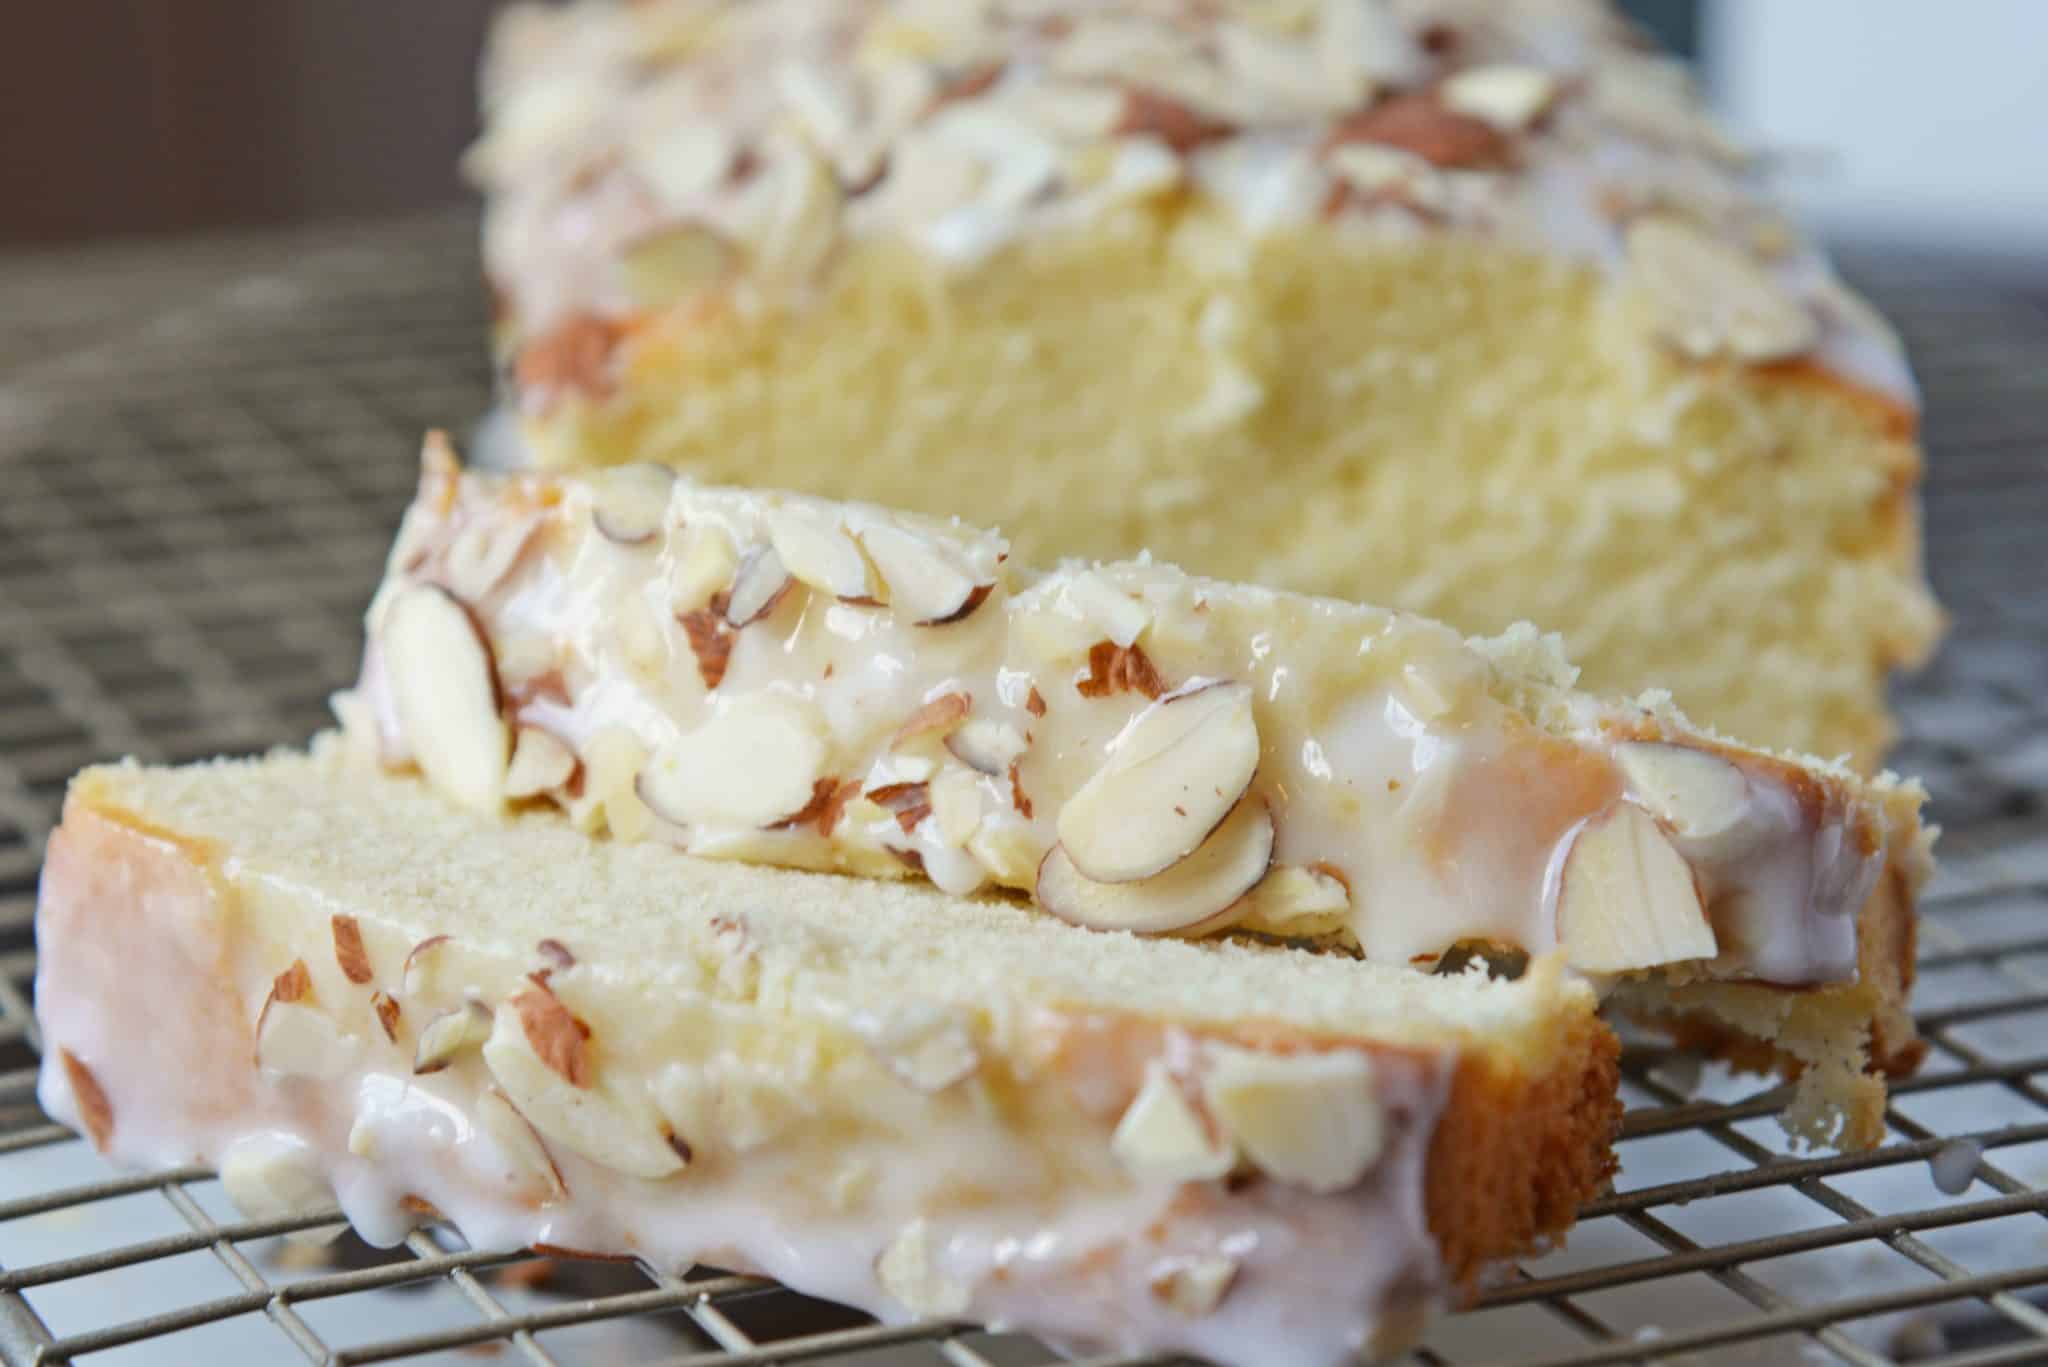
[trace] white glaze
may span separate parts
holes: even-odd
[[[1007,868],[945,841],[931,815],[906,832],[890,812],[859,805],[829,834],[696,825],[662,833],[695,853],[896,874],[887,851],[911,852],[947,891],[971,892],[991,881],[1029,893],[1064,800],[1086,781],[1147,699],[1133,692],[1084,698],[1088,650],[1111,632],[1090,604],[1143,605],[1138,645],[1172,689],[1214,679],[1252,683],[1263,758],[1250,792],[1275,814],[1278,864],[1331,869],[1351,892],[1339,930],[1375,960],[1429,961],[1458,939],[1500,939],[1540,954],[1557,947],[1557,876],[1580,824],[1629,794],[1614,748],[1650,723],[1644,714],[1575,696],[1565,731],[1545,736],[1490,693],[1488,664],[1443,627],[1377,610],[1201,581],[1147,561],[1038,574],[1006,563],[996,535],[913,520],[904,524],[955,548],[995,590],[964,621],[937,628],[906,624],[885,608],[837,602],[797,584],[769,616],[738,631],[722,682],[707,694],[691,649],[664,594],[697,537],[718,536],[737,553],[762,542],[770,508],[803,507],[856,533],[893,517],[877,509],[675,484],[657,542],[623,547],[591,531],[588,483],[569,479],[527,486],[560,492],[535,549],[472,609],[502,657],[551,662],[563,697],[518,691],[517,716],[584,750],[604,731],[629,731],[650,755],[753,695],[796,699],[826,726],[831,776],[861,779],[863,790],[962,763],[929,741],[906,757],[891,750],[897,731],[924,703],[949,694],[968,694],[974,718],[1003,723],[1030,740],[1015,776],[1032,809],[1021,811],[1005,774],[977,778],[985,830],[1009,832],[1022,851]],[[1856,916],[1886,855],[1882,843],[1855,839],[1873,822],[1841,789],[1760,757],[1678,734],[1673,741],[1709,750],[1741,770],[1750,796],[1739,832],[1678,841],[1723,939],[1709,975],[1798,986],[1854,980]],[[438,484],[414,507],[379,605],[407,583],[435,578],[438,548],[478,520],[520,516],[518,486],[467,474],[445,516]],[[376,714],[387,712],[374,606],[362,688]],[[621,627],[628,615],[657,623],[654,654]],[[1247,925],[1285,935],[1300,931],[1257,911]],[[1821,793],[1802,805],[1795,782]],[[406,749],[385,736],[388,761]]]

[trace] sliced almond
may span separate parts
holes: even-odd
[[[561,1200],[567,1193],[560,1171],[532,1126],[508,1097],[498,1087],[485,1087],[478,1096],[475,1111],[478,1128],[491,1139],[515,1173],[540,1187],[547,1201]]]
[[[114,1113],[108,1097],[89,1067],[69,1049],[60,1048],[58,1053],[80,1123],[87,1137],[96,1149],[105,1152],[114,1127]]]
[[[761,694],[740,698],[664,748],[642,773],[639,786],[640,797],[660,816],[675,823],[767,827],[788,819],[808,805],[827,761],[827,742],[817,719],[794,702]]]
[[[714,599],[711,606],[682,613],[677,618],[697,664],[700,678],[707,690],[719,688],[727,671],[735,641],[735,630],[726,619],[718,599]]]
[[[563,1037],[552,1027],[535,1040],[533,998],[553,996],[535,989],[500,1006],[482,1052],[485,1064],[510,1101],[541,1136],[609,1169],[643,1179],[659,1179],[684,1169],[688,1156],[670,1142],[670,1134],[649,1114],[640,1114],[621,1103],[585,1073],[580,1083],[565,1070],[557,1048]],[[569,1013],[556,1002],[553,1007],[565,1018]]]
[[[1442,169],[1493,169],[1507,164],[1511,143],[1501,131],[1484,120],[1456,112],[1428,93],[1405,93],[1385,99],[1336,123],[1329,137],[1331,146],[1360,141],[1380,144],[1404,150]]]
[[[878,1257],[874,1268],[883,1289],[918,1317],[955,1317],[965,1312],[970,1298],[968,1288],[951,1278],[934,1255],[927,1223],[921,1217],[903,1228]]]
[[[1271,1177],[1318,1192],[1338,1191],[1356,1184],[1378,1159],[1385,1143],[1385,1124],[1371,1059],[1355,1050],[1279,1055],[1225,1047],[1215,1053],[1203,1075],[1203,1097],[1208,1108],[1257,1167]]]
[[[1260,742],[1249,685],[1225,682],[1170,694],[1142,710],[1109,745],[1107,762],[1063,805],[1056,822],[1060,843],[1081,874],[1096,882],[1124,882],[1150,878],[1190,855],[1243,799],[1260,763]]]
[[[635,240],[621,248],[617,259],[624,286],[634,303],[651,310],[668,309],[724,281],[742,260],[735,246],[718,232],[698,222],[673,226]]]
[[[949,846],[962,847],[973,837],[982,820],[982,791],[980,781],[973,772],[948,766],[928,782],[928,798],[940,839]]]
[[[380,989],[372,992],[371,1001],[373,1013],[388,1042],[396,1043],[398,1036],[398,1027],[402,1014],[401,1004],[387,992]]]
[[[729,590],[737,573],[740,558],[730,537],[716,525],[701,522],[688,527],[683,535],[683,548],[671,568],[669,580],[671,610],[678,615],[706,607],[716,594]]]
[[[1076,682],[1076,691],[1083,697],[1094,699],[1112,697],[1125,692],[1135,692],[1149,699],[1158,699],[1168,691],[1164,680],[1143,649],[1135,645],[1123,647],[1104,639],[1088,649],[1088,674]]]
[[[372,980],[374,972],[362,938],[359,923],[353,916],[338,914],[331,917],[331,933],[338,967],[350,983],[363,984]]]
[[[262,1069],[280,1076],[332,1082],[354,1065],[360,1051],[361,1039],[345,1031],[321,1009],[301,1001],[284,1001],[272,996],[260,1014],[257,1028],[256,1061]]]
[[[962,692],[947,692],[924,702],[897,731],[891,741],[892,748],[900,747],[925,735],[948,735],[968,716],[972,705],[972,695]]]
[[[809,587],[846,601],[871,604],[880,602],[870,567],[858,544],[844,528],[808,510],[785,506],[768,514],[768,526],[773,548],[786,570]]]
[[[956,1011],[926,1003],[911,1003],[889,1012],[886,1016],[860,1021],[859,1030],[871,1049],[890,1071],[907,1085],[920,1092],[937,1093],[972,1076],[979,1065],[979,1056],[967,1024]]]
[[[1010,724],[983,718],[968,721],[948,735],[945,743],[948,751],[976,772],[991,776],[1001,776],[1024,755],[1028,745],[1026,737]]]
[[[1227,1138],[1212,1131],[1161,1062],[1155,1060],[1149,1064],[1141,1088],[1120,1119],[1111,1139],[1112,1152],[1119,1162],[1139,1177],[1175,1182],[1207,1181],[1225,1176],[1236,1165],[1236,1150]]]
[[[500,809],[509,750],[509,733],[500,712],[499,685],[488,643],[467,610],[446,591],[431,585],[412,585],[402,590],[393,600],[384,621],[380,645],[390,691],[407,743],[429,782],[458,803],[487,813]]]
[[[1514,132],[1529,128],[1549,107],[1560,89],[1556,76],[1540,68],[1514,64],[1498,64],[1468,68],[1453,75],[1441,85],[1439,93],[1443,103],[1455,112],[1477,118],[1503,131]]]
[[[1238,1274],[1239,1266],[1236,1260],[1221,1254],[1163,1258],[1151,1271],[1147,1284],[1154,1296],[1180,1314],[1192,1318],[1203,1317],[1213,1312],[1228,1293]]]
[[[609,469],[590,477],[593,526],[603,537],[618,544],[638,546],[652,543],[664,525],[675,478],[674,470],[653,463],[634,463]]]
[[[887,589],[890,606],[903,618],[918,626],[938,626],[961,620],[973,612],[991,592],[993,584],[980,579],[957,551],[900,527],[884,524],[866,529],[860,540]]]
[[[218,1172],[224,1192],[244,1219],[273,1220],[305,1215],[334,1205],[335,1194],[316,1152],[302,1140],[277,1131],[260,1129],[231,1143],[221,1157]]]
[[[505,795],[511,799],[524,799],[555,791],[569,785],[579,762],[570,747],[554,734],[540,727],[522,726],[517,730],[512,757],[505,779]]]
[[[1131,882],[1099,883],[1082,875],[1061,845],[1054,845],[1037,869],[1036,896],[1041,905],[1061,918],[1090,928],[1152,934],[1204,935],[1220,930],[1240,919],[1250,906],[1246,896],[1269,871],[1274,842],[1274,823],[1264,802],[1250,799],[1233,812],[1195,852],[1155,877]]]
[[[531,1053],[546,1067],[571,1086],[580,1089],[589,1087],[593,1080],[585,1028],[556,996],[545,987],[537,986],[523,991],[511,998],[501,1010],[519,1023],[522,1037]]]
[[[443,1070],[466,1052],[480,1047],[491,1034],[494,1013],[480,1002],[469,1000],[461,1006],[438,1015],[421,1029],[416,1048],[413,1068],[414,1074],[427,1074]]]
[[[438,982],[443,970],[452,958],[454,950],[452,938],[446,935],[436,935],[420,941],[409,952],[402,967],[403,989],[408,996],[417,998],[444,985]]]
[[[1651,742],[1629,742],[1616,747],[1615,760],[1628,780],[1631,796],[1672,828],[1680,837],[1705,838],[1721,835],[1743,822],[1752,807],[1748,781],[1737,766],[1716,755],[1685,746]]]
[[[1349,889],[1341,879],[1321,869],[1290,865],[1277,867],[1252,892],[1246,919],[1262,928],[1282,933],[1316,934],[1340,925],[1351,909]]]
[[[1713,957],[1718,951],[1716,935],[1706,916],[1692,869],[1650,813],[1632,803],[1620,802],[1585,823],[1574,836],[1559,875],[1556,929],[1571,966],[1587,973],[1618,973]]]
[[[448,589],[466,602],[476,603],[502,583],[532,543],[542,521],[536,517],[500,517],[484,516],[470,522],[452,541],[443,556],[443,576]]]
[[[752,548],[738,563],[724,609],[724,618],[733,628],[742,628],[764,617],[780,603],[794,582],[771,544]]]
[[[1119,647],[1131,647],[1151,623],[1153,614],[1146,605],[1121,589],[1098,571],[1089,570],[1073,575],[1061,588],[1061,598],[1087,621],[1098,627],[1104,637]]]
[[[1819,325],[1813,314],[1765,268],[1739,249],[1687,221],[1666,214],[1639,218],[1627,229],[1626,250],[1629,277],[1651,303],[1658,333],[1688,356],[1703,359],[1726,353],[1747,362],[1767,362],[1807,353],[1819,339]]]

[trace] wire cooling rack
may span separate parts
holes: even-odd
[[[324,721],[324,696],[356,667],[359,615],[410,487],[419,432],[482,412],[490,382],[468,222],[427,220],[372,228],[0,260],[0,1362],[464,1362],[733,1364],[808,1360],[997,1367],[1058,1360],[1033,1342],[941,1324],[890,1329],[754,1279],[474,1252],[437,1230],[379,1252],[346,1237],[321,1249],[278,1238],[333,1219],[242,1221],[205,1171],[118,1175],[34,1106],[33,882],[66,777],[87,761],[127,753],[169,762],[300,739]],[[1431,1335],[1418,1363],[1925,1361],[1960,1367],[2048,1360],[2048,639],[2048,309],[1939,261],[1887,254],[1850,265],[1905,326],[1930,396],[1929,559],[1955,626],[1941,656],[1901,697],[1909,733],[1898,764],[1928,777],[1947,836],[1922,935],[1920,1023],[1934,1049],[1924,1073],[1896,1088],[1885,1145],[1854,1157],[1789,1152],[1762,1086],[1643,1043],[1626,1051],[1623,1174],[1560,1251],[1522,1266]]]

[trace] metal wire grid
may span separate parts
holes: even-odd
[[[276,1239],[334,1219],[240,1220],[202,1169],[117,1177],[34,1105],[33,881],[66,777],[84,762],[120,753],[171,762],[298,739],[324,721],[324,695],[354,672],[360,614],[410,484],[419,430],[481,412],[490,386],[467,222],[428,220],[369,228],[0,262],[0,847],[0,1361],[277,1359],[350,1364],[498,1351],[528,1362],[940,1362],[979,1367],[1057,1360],[1038,1344],[944,1324],[888,1328],[756,1280],[701,1270],[679,1279],[624,1264],[573,1265],[469,1250],[443,1231],[418,1231],[397,1250],[307,1255]],[[1925,1072],[1895,1089],[1887,1144],[1858,1156],[1789,1153],[1774,1125],[1778,1095],[1645,1044],[1628,1049],[1622,1188],[1591,1206],[1568,1248],[1519,1268],[1434,1334],[1418,1363],[1780,1362],[1801,1354],[1864,1365],[1916,1359],[1963,1367],[2048,1359],[2048,824],[2048,597],[2028,587],[2048,524],[2048,310],[1932,261],[1887,254],[1853,264],[1908,328],[1929,393],[1934,452],[1928,523],[1934,576],[1956,622],[1942,659],[1905,690],[1901,767],[1927,774],[1949,835],[1923,930],[1921,1027],[1935,1048]],[[1930,1167],[1961,1164],[1970,1186],[1948,1197],[1929,1180]],[[217,1284],[194,1292],[168,1270],[198,1266]]]

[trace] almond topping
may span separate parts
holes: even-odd
[[[592,1083],[592,1070],[583,1029],[576,1019],[552,992],[536,986],[511,997],[509,1004],[516,1014],[532,1052],[549,1068],[574,1087],[587,1088]]]
[[[59,1048],[59,1057],[86,1135],[95,1148],[105,1152],[112,1133],[114,1122],[113,1110],[104,1090],[86,1064],[68,1049]]]
[[[1043,717],[1046,713],[1046,702],[1034,684],[1029,690],[1024,708],[1034,717]]]
[[[1650,813],[1627,801],[1587,821],[1576,833],[1561,869],[1557,897],[1557,932],[1572,966],[1586,973],[1618,973],[1713,957],[1719,951],[1715,933],[1705,914],[1692,870]]]
[[[933,698],[921,705],[897,731],[891,741],[891,748],[900,747],[909,741],[927,734],[937,733],[942,735],[951,731],[967,717],[972,705],[971,694],[952,692]]]
[[[499,810],[511,740],[500,712],[499,684],[488,642],[465,607],[442,588],[416,584],[399,591],[383,621],[381,647],[391,694],[406,740],[426,777],[435,787],[463,805],[488,813]]]
[[[331,919],[332,936],[337,963],[342,973],[351,983],[362,984],[371,981],[374,972],[362,940],[359,924],[354,917],[337,913]]]
[[[1808,352],[1819,340],[1819,325],[1812,313],[1763,267],[1737,248],[1678,218],[1652,215],[1633,222],[1625,241],[1629,277],[1651,301],[1659,334],[1686,355],[1700,360],[1724,353],[1746,362],[1776,361]]]
[[[600,398],[610,393],[613,385],[611,356],[624,334],[622,326],[604,319],[586,315],[567,320],[550,332],[530,340],[520,349],[515,364],[515,378],[520,389],[539,398],[545,410],[566,394]]]
[[[808,512],[785,506],[768,514],[768,526],[774,551],[789,573],[812,588],[846,601],[864,604],[879,603],[867,561],[853,538],[842,528]]]
[[[1026,737],[1009,724],[985,719],[977,719],[966,723],[948,737],[945,743],[948,751],[971,769],[989,776],[1002,775],[1023,756],[1028,745]]]
[[[887,586],[891,608],[916,626],[945,625],[965,618],[986,599],[994,585],[979,580],[957,551],[899,527],[883,524],[869,528],[860,538],[868,556]]]
[[[688,1148],[672,1144],[673,1129],[661,1121],[637,1090],[621,1098],[587,1079],[579,1083],[564,1073],[536,1039],[518,997],[500,1007],[482,1051],[486,1067],[525,1120],[543,1137],[601,1165],[633,1177],[654,1181],[683,1170]],[[571,1034],[580,1040],[581,1030],[562,1007]],[[557,1030],[550,1041],[563,1039]]]
[[[635,463],[612,468],[590,478],[593,528],[606,539],[620,545],[641,546],[652,544],[663,527],[675,479],[674,470],[653,463]]]
[[[641,774],[638,789],[642,801],[666,820],[686,825],[695,823],[766,828],[784,821],[809,806],[827,758],[827,743],[815,719],[795,702],[765,695],[751,695],[738,699],[665,747]]]
[[[577,961],[572,951],[559,940],[551,937],[538,940],[536,947],[537,952],[557,971],[564,971],[574,966]]]
[[[781,828],[798,829],[808,826],[814,827],[820,836],[829,837],[849,801],[860,792],[860,784],[856,781],[825,777],[815,781],[811,798],[804,808],[777,825]]]
[[[923,818],[932,812],[929,797],[929,785],[924,782],[899,782],[870,790],[864,795],[870,800],[891,811],[906,834],[911,833]]]
[[[1371,142],[1399,148],[1441,168],[1499,168],[1507,162],[1509,145],[1502,133],[1486,121],[1450,110],[1431,95],[1402,93],[1339,121],[1330,135],[1330,143]]]
[[[579,761],[568,745],[549,731],[535,726],[521,726],[517,730],[511,759],[506,772],[504,791],[508,799],[525,799],[567,788],[575,777]]]
[[[1629,783],[1631,795],[1684,838],[1706,838],[1724,834],[1744,820],[1751,808],[1748,780],[1737,766],[1718,756],[1684,746],[1650,742],[1630,742],[1616,747],[1615,759]]]
[[[682,627],[697,664],[700,677],[707,690],[718,688],[727,672],[735,637],[724,611],[725,605],[721,597],[715,597],[710,606],[679,614],[677,620]]]
[[[1106,639],[1090,647],[1088,659],[1089,674],[1076,683],[1076,690],[1085,698],[1106,698],[1125,691],[1137,692],[1149,699],[1158,699],[1167,691],[1165,682],[1142,649],[1136,646],[1121,647]]]
[[[372,993],[372,1005],[376,1018],[388,1041],[395,1043],[397,1039],[397,1027],[403,1011],[398,1001],[385,991],[379,990]]]
[[[734,628],[742,628],[768,615],[782,601],[794,582],[772,545],[762,545],[751,550],[739,561],[723,610],[724,620]]]
[[[914,1004],[896,1010],[883,1020],[866,1022],[864,1034],[871,1049],[895,1075],[914,1090],[935,1094],[973,1075],[980,1061],[971,1033],[955,1011],[927,1004]]]
[[[1056,843],[1043,859],[1037,875],[1036,896],[1043,907],[1065,920],[1094,929],[1197,936],[1228,928],[1251,909],[1247,894],[1268,874],[1274,843],[1274,824],[1264,801],[1244,800],[1197,850],[1159,874],[1137,881],[1104,883],[1083,876],[1063,846]]]
[[[1137,714],[1110,744],[1106,763],[1071,796],[1058,815],[1058,838],[1077,869],[1096,882],[1126,882],[1152,877],[1191,854],[1240,802],[1257,772],[1261,750],[1250,685],[1229,683],[1203,686],[1163,697]]]
[[[1152,1294],[1180,1314],[1193,1318],[1205,1316],[1214,1311],[1231,1288],[1239,1271],[1239,1264],[1231,1258],[1216,1255],[1166,1258],[1155,1266],[1147,1284]]]
[[[1143,1085],[1122,1116],[1111,1139],[1112,1152],[1121,1164],[1139,1176],[1177,1182],[1203,1181],[1223,1177],[1236,1165],[1236,1148],[1225,1138],[1214,1135],[1163,1064],[1155,1059],[1148,1064]]]
[[[1439,90],[1443,103],[1455,112],[1476,118],[1506,132],[1516,132],[1528,128],[1548,109],[1560,89],[1556,77],[1541,68],[1509,64],[1499,64],[1465,69],[1450,77]]]
[[[1111,131],[1114,136],[1151,136],[1164,142],[1177,154],[1185,156],[1207,143],[1231,136],[1235,131],[1232,125],[1205,117],[1179,101],[1140,87],[1132,87],[1126,90],[1123,111]]]
[[[419,996],[428,988],[443,947],[450,943],[451,937],[446,935],[435,935],[421,941],[410,950],[402,968],[403,990],[410,996]]]
[[[476,603],[503,582],[531,544],[542,522],[538,517],[499,518],[489,517],[477,520],[458,533],[443,555],[443,576],[448,588],[465,602]]]
[[[1203,1076],[1203,1095],[1209,1110],[1234,1138],[1252,1162],[1271,1177],[1323,1194],[1355,1185],[1376,1162],[1385,1144],[1385,1125],[1370,1058],[1354,1050],[1279,1056],[1235,1048],[1219,1048]]]
[[[447,1068],[462,1052],[479,1047],[491,1034],[493,1022],[492,1012],[480,1002],[471,1000],[458,1007],[435,1017],[421,1029],[416,1047],[413,1068],[414,1074],[428,1074]]]
[[[905,1227],[876,1260],[875,1269],[882,1288],[918,1317],[955,1317],[967,1310],[970,1290],[949,1277],[933,1255],[927,1226],[921,1217]]]
[[[517,1174],[540,1184],[545,1200],[557,1201],[566,1196],[567,1191],[559,1170],[531,1125],[505,1094],[496,1087],[487,1087],[479,1094],[475,1110],[479,1128],[490,1137]]]

